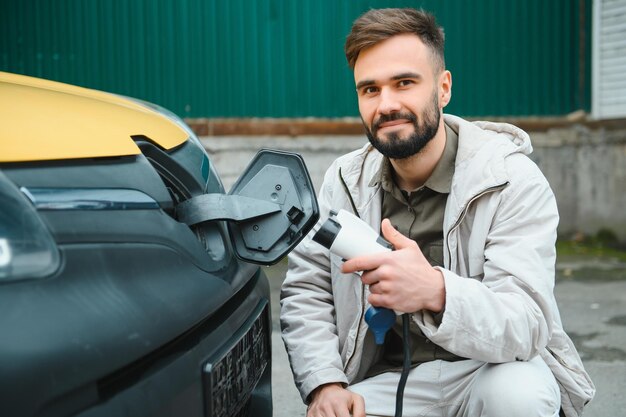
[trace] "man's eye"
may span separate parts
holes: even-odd
[[[362,91],[364,95],[365,94],[372,94],[377,92],[378,91],[377,87],[371,86],[367,86],[369,87],[364,87]]]
[[[398,82],[398,86],[403,87],[405,87],[413,84],[415,83],[411,80],[407,80],[409,79],[405,80],[401,80]]]

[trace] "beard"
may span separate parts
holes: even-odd
[[[371,130],[364,124],[367,136],[371,144],[383,155],[391,159],[404,159],[412,156],[420,152],[432,139],[438,131],[441,115],[439,109],[437,91],[435,90],[431,99],[431,106],[420,113],[420,121],[413,112],[384,114],[379,117],[373,124]],[[391,132],[387,134],[385,139],[378,136],[378,132],[380,124],[399,119],[405,119],[412,123],[413,127],[413,131],[407,138],[401,138],[398,132]]]

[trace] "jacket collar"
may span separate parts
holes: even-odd
[[[530,154],[532,150],[529,136],[522,130],[510,124],[489,122],[469,122],[453,115],[445,115],[445,121],[459,134],[459,143],[451,192],[452,207],[464,208],[472,198],[491,188],[501,186],[509,182],[509,176],[505,167],[505,158],[514,153]]]
[[[355,152],[349,154],[347,159],[340,166],[340,170],[339,174],[344,182],[350,195],[356,206],[359,213],[368,205],[370,201],[376,194],[380,188],[379,186],[369,186],[370,180],[380,168],[383,157],[369,142]]]
[[[528,134],[511,124],[481,121],[469,122],[457,116],[445,114],[444,119],[446,124],[458,134],[458,146],[455,164],[455,170],[448,204],[461,210],[472,198],[490,188],[500,186],[509,182],[504,163],[505,158],[514,153],[531,154],[532,146]],[[383,157],[371,144],[367,143],[341,165],[341,175],[358,209],[364,207],[379,189],[379,185],[369,185],[372,179],[380,169]]]

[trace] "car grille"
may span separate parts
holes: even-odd
[[[270,354],[270,329],[268,321],[267,304],[259,312],[255,319],[241,328],[233,338],[234,344],[230,344],[231,348],[216,358],[209,361],[204,367],[205,405],[205,417],[245,417],[250,416],[250,396],[259,381],[269,362]]]

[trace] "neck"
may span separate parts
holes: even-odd
[[[395,181],[399,188],[405,191],[412,191],[423,186],[434,170],[437,164],[442,157],[446,142],[446,135],[444,122],[442,116],[439,128],[435,135],[420,152],[410,157],[402,159],[389,159],[395,171]]]

